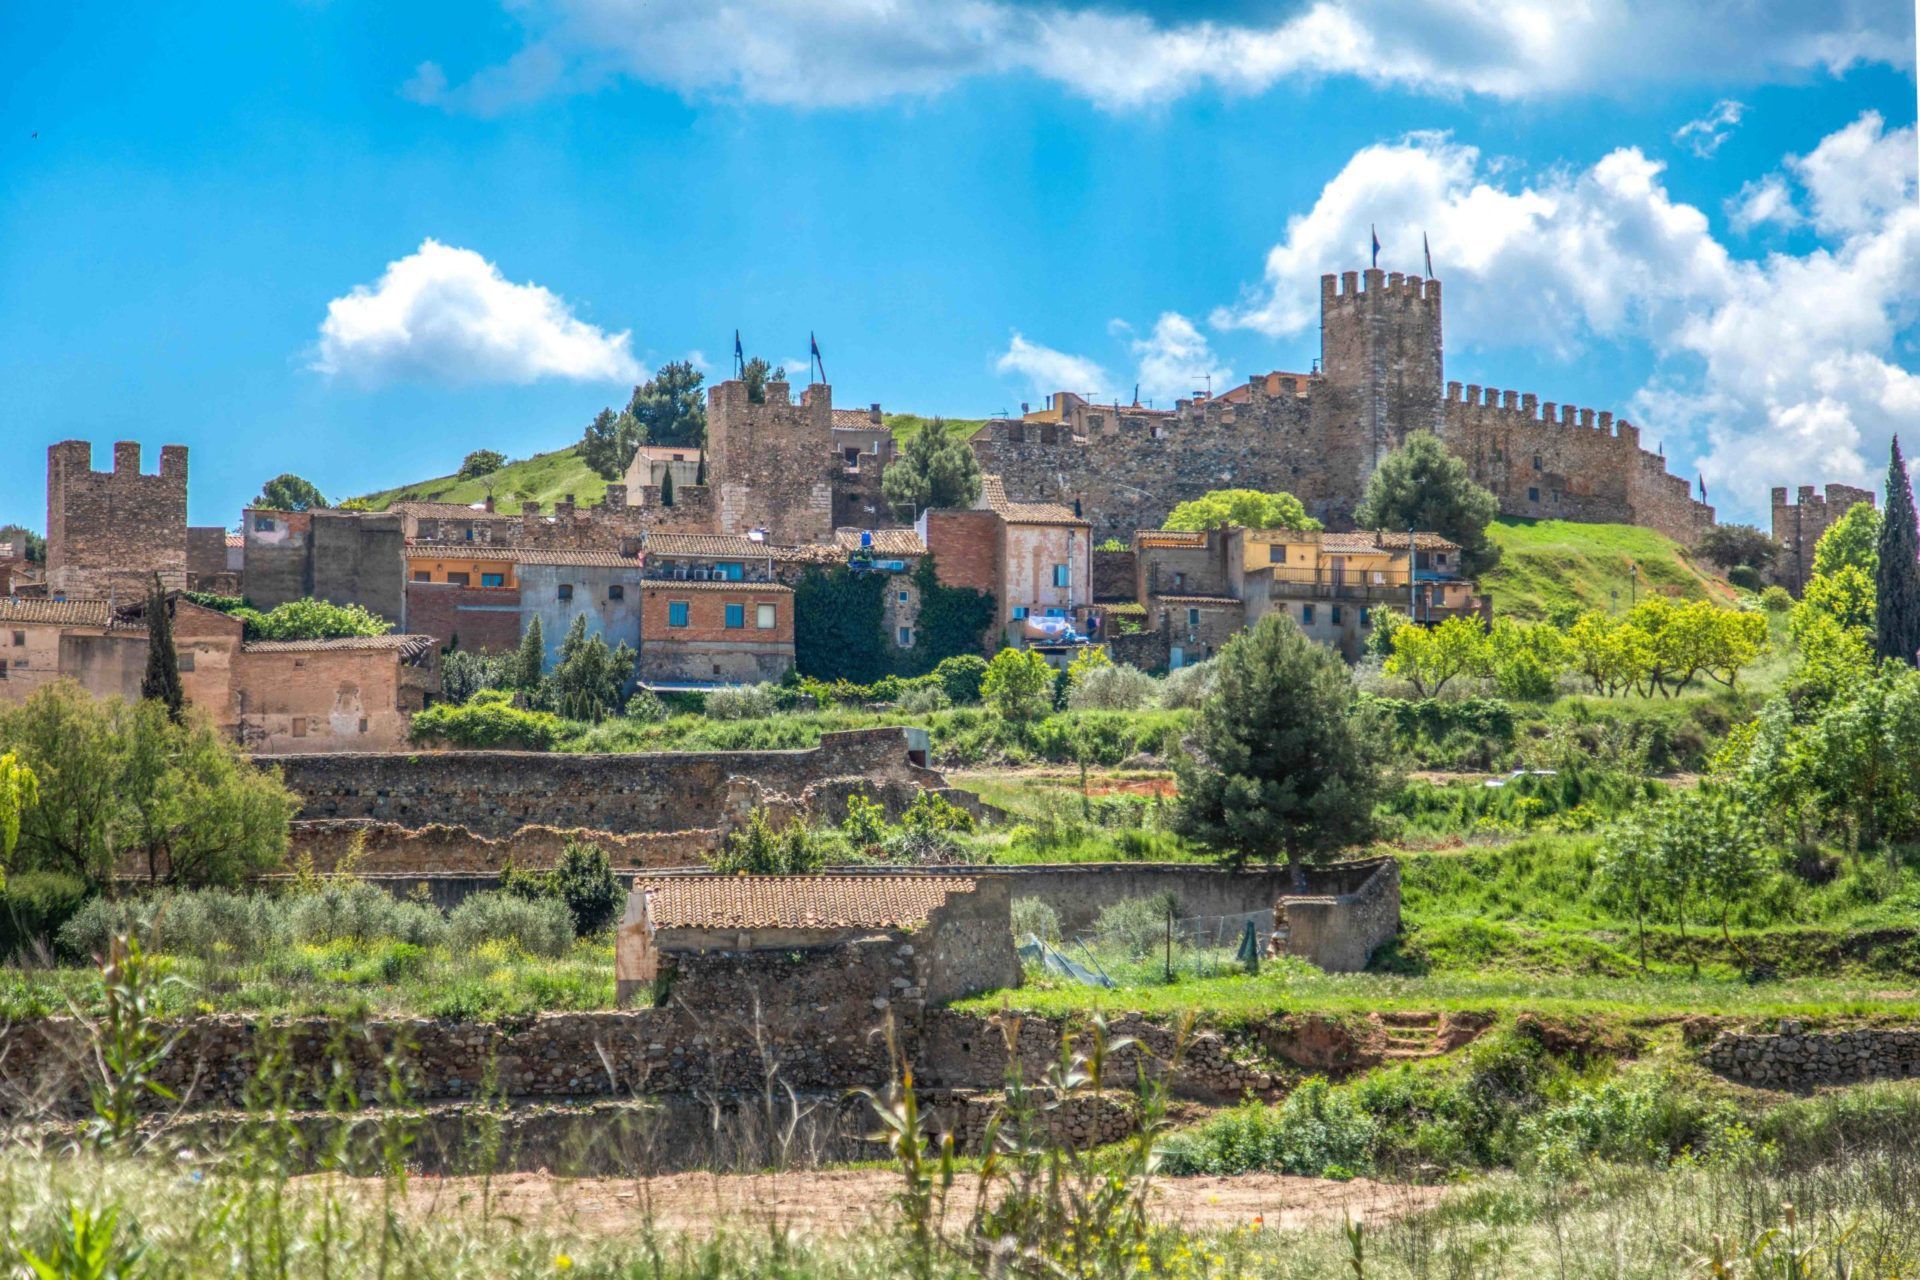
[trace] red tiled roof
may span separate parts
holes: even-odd
[[[1090,522],[1074,514],[1071,508],[1060,504],[1015,502],[1008,498],[1001,477],[994,475],[982,475],[982,500],[986,508],[992,510],[1008,524],[1064,525],[1090,527]]]
[[[387,510],[425,516],[477,517],[499,520],[511,520],[517,518],[494,511],[487,511],[482,504],[466,504],[421,500],[401,500],[391,504]]]
[[[1208,534],[1203,531],[1161,530],[1144,530],[1136,532],[1135,539],[1141,547],[1175,548],[1204,548],[1208,543]]]
[[[904,528],[871,530],[871,550],[873,554],[883,556],[918,556],[927,554],[926,545],[915,530]],[[848,552],[861,550],[862,529],[837,529],[834,535],[837,549]]]
[[[402,553],[408,559],[518,561],[522,556],[519,548],[502,544],[456,542],[446,543],[410,540]]]
[[[635,886],[646,894],[647,915],[655,929],[839,929],[843,928],[912,929],[922,924],[953,893],[973,892],[977,883],[969,877],[921,875],[879,876],[751,876],[691,875],[637,881]]]
[[[1173,604],[1182,606],[1215,607],[1240,607],[1244,602],[1240,599],[1232,596],[1212,595],[1178,595],[1165,594],[1151,596],[1151,600],[1165,604]]]
[[[1408,535],[1403,533],[1368,531],[1325,533],[1320,536],[1320,548],[1323,553],[1342,554],[1375,551],[1406,550]],[[1413,535],[1415,546],[1421,551],[1459,551],[1459,545],[1435,533],[1418,532]]]
[[[768,542],[737,534],[705,534],[648,531],[644,536],[644,548],[647,553],[669,556],[717,556],[762,557],[772,555],[779,549]]]
[[[659,579],[645,579],[641,588],[648,591],[663,590],[672,594],[687,590],[702,591],[726,590],[760,595],[771,594],[792,594],[792,589],[784,584],[768,582]]]
[[[112,618],[110,603],[103,599],[80,599],[60,600],[40,598],[0,597],[0,622],[35,623],[103,627],[108,626]]]
[[[406,634],[387,634],[378,636],[364,636],[286,641],[252,641],[243,643],[242,652],[260,654],[295,653],[320,653],[350,651],[396,651],[403,661],[413,661],[436,647],[439,643],[433,636]]]
[[[831,426],[836,429],[886,430],[884,423],[873,421],[869,409],[837,409],[831,410]]]
[[[519,548],[514,558],[519,565],[546,565],[566,567],[624,567],[638,569],[642,560],[636,555],[625,555],[613,550],[582,548]]]

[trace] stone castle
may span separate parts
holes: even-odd
[[[1502,515],[1640,525],[1690,545],[1714,523],[1713,508],[1691,498],[1687,481],[1667,473],[1664,457],[1641,447],[1639,429],[1607,412],[1541,401],[1537,395],[1444,381],[1440,281],[1374,269],[1321,277],[1322,357],[1310,374],[1268,373],[1224,393],[1181,400],[1172,410],[1097,404],[1063,391],[1042,411],[987,423],[973,440],[984,470],[1002,476],[1009,493],[1028,500],[1078,502],[1098,537],[1126,537],[1135,529],[1157,527],[1173,505],[1226,486],[1291,492],[1332,529],[1349,528],[1372,469],[1412,431],[1433,430],[1499,500]]]
[[[1812,575],[1815,549],[1823,534],[1856,504],[1876,505],[1876,496],[1872,491],[1840,483],[1828,483],[1823,494],[1811,485],[1797,486],[1797,503],[1789,501],[1789,489],[1783,485],[1771,488],[1771,536],[1780,547],[1774,566],[1775,577],[1797,595]]]
[[[164,589],[179,590],[187,586],[187,449],[180,445],[163,446],[158,474],[142,473],[140,444],[124,441],[113,445],[113,470],[100,473],[92,469],[92,446],[86,441],[68,440],[48,448],[47,589],[56,597],[100,599],[125,603],[143,599],[157,573]]]

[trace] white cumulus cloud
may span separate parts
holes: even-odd
[[[1194,17],[1191,3],[1093,0],[721,0],[698,4],[635,0],[514,0],[508,5],[526,29],[525,43],[509,60],[453,82],[438,63],[423,63],[402,92],[417,101],[488,114],[553,93],[587,90],[627,77],[684,94],[808,106],[840,106],[939,93],[971,77],[1038,77],[1108,108],[1135,108],[1199,91],[1254,94],[1283,81],[1334,75],[1440,94],[1478,93],[1510,98],[1594,93],[1599,86],[1761,80],[1875,62],[1909,67],[1913,60],[1914,14],[1902,0],[1704,0],[1660,5],[1610,0],[1303,0],[1266,18],[1235,5],[1236,17]]]
[[[1042,397],[1057,391],[1069,391],[1094,398],[1108,385],[1109,377],[1105,369],[1095,361],[1032,342],[1016,331],[1012,335],[1008,348],[994,363],[999,374],[1017,376],[1025,380],[1033,391]]]
[[[1533,346],[1568,359],[1600,340],[1642,344],[1655,354],[1655,372],[1644,387],[1622,387],[1618,404],[1652,439],[1665,438],[1677,473],[1703,472],[1718,502],[1749,518],[1759,512],[1770,485],[1843,481],[1868,484],[1883,470],[1888,436],[1920,415],[1920,377],[1900,362],[1920,317],[1920,208],[1915,205],[1915,130],[1891,130],[1869,112],[1744,191],[1729,211],[1736,228],[1796,220],[1803,205],[1820,242],[1802,253],[1738,259],[1716,236],[1705,214],[1670,195],[1659,164],[1632,147],[1615,150],[1585,169],[1557,171],[1524,181],[1446,135],[1421,135],[1357,152],[1268,254],[1263,282],[1212,316],[1213,324],[1283,336],[1305,333],[1318,319],[1318,277],[1326,265],[1365,260],[1369,221],[1380,222],[1384,267],[1418,269],[1420,229],[1431,233],[1437,272],[1446,284],[1448,348],[1455,365],[1491,348]]]
[[[1206,337],[1186,316],[1171,311],[1161,314],[1148,336],[1131,340],[1128,348],[1137,362],[1137,379],[1141,395],[1164,407],[1210,385],[1222,390],[1232,382],[1232,369],[1214,354]]]
[[[1722,99],[1702,116],[1684,124],[1673,133],[1673,140],[1701,157],[1711,156],[1729,136],[1744,114],[1744,103],[1731,99]]]
[[[366,383],[406,380],[525,383],[551,377],[587,381],[631,381],[642,372],[630,351],[628,331],[610,333],[577,318],[564,300],[540,285],[513,283],[479,253],[428,239],[413,253],[389,263],[378,280],[329,301],[311,368],[322,373]]]

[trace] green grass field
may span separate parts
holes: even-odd
[[[884,413],[883,417],[885,425],[893,435],[897,444],[903,445],[923,428],[931,420],[931,416],[908,413]],[[983,427],[988,419],[982,418],[957,418],[949,417],[944,419],[950,431],[964,439],[969,439]]]
[[[1632,597],[1662,594],[1681,599],[1709,599],[1731,605],[1739,594],[1714,573],[1711,566],[1692,560],[1677,543],[1658,533],[1633,526],[1501,518],[1488,531],[1502,551],[1501,563],[1480,578],[1499,614],[1535,619],[1544,617],[1552,606],[1570,603],[1595,610],[1626,609]],[[1638,566],[1638,584],[1633,583],[1632,566]]]
[[[384,509],[403,499],[471,504],[493,494],[498,511],[516,514],[520,509],[519,493],[526,492],[547,508],[570,493],[581,506],[601,501],[608,481],[590,470],[580,456],[577,445],[512,462],[498,472],[464,481],[450,475],[363,495],[377,509]]]

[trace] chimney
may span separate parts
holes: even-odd
[[[883,418],[880,402],[873,402],[870,407],[869,418],[874,425],[878,426],[883,424]]]
[[[490,493],[484,498],[483,507],[484,511],[490,514],[495,512],[495,497]]]

